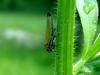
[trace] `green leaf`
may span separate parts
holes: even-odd
[[[94,67],[94,71],[96,72],[99,71],[100,73],[100,56],[97,57],[91,60],[86,64],[89,65],[93,67]]]
[[[76,5],[78,12],[79,13],[82,25],[84,37],[84,45],[82,54],[82,58],[75,64],[74,63],[73,71],[74,69],[74,74],[77,74],[79,71],[85,64],[88,60],[89,59],[97,53],[98,49],[93,52],[94,48],[95,50],[98,44],[96,45],[95,45],[97,41],[96,40],[93,45],[93,41],[95,36],[97,26],[98,18],[98,6],[96,0],[76,0]],[[92,49],[90,48],[93,47]],[[97,39],[98,41],[98,38]]]
[[[91,48],[87,53],[86,56],[84,56],[83,60],[86,60],[93,59],[95,56],[100,50],[100,32],[99,34],[94,42],[93,46]]]
[[[95,34],[98,20],[98,6],[96,0],[92,0],[92,2],[89,0],[84,0],[86,1],[82,0],[77,0],[76,4],[77,8],[78,11],[80,16],[83,29],[84,37],[84,43],[83,54],[82,52],[83,56],[82,54],[83,58],[87,53],[90,48],[91,48],[92,44]],[[90,12],[87,14],[85,10],[86,10]],[[86,8],[84,11],[84,7],[86,7]]]
[[[94,57],[94,58],[99,57],[100,57],[100,50]]]
[[[95,0],[84,0],[84,4],[83,9],[84,10],[86,14],[88,14],[94,9],[96,4],[95,5]]]
[[[74,65],[73,70],[74,68],[74,72],[76,75],[79,71],[84,65],[87,61],[94,58],[96,54],[100,51],[100,34],[99,34],[94,43],[92,48],[87,52],[86,56],[83,56],[85,57],[81,59]]]

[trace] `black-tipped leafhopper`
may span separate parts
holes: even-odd
[[[53,20],[52,15],[49,11],[47,14],[47,21],[46,30],[45,43],[45,47],[46,49],[48,53],[49,51],[49,53],[53,51],[54,47],[54,43],[55,35],[55,30],[53,26]]]

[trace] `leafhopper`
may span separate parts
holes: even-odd
[[[47,14],[47,19],[46,28],[45,41],[45,47],[48,53],[49,51],[49,53],[51,52],[55,49],[54,48],[55,43],[54,45],[55,35],[55,30],[53,26],[53,20],[52,15],[49,11]]]

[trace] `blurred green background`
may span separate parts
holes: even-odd
[[[51,11],[55,10],[53,8],[55,5],[55,1],[53,0],[0,0],[0,75],[54,75],[55,68],[54,67],[54,54],[52,53],[48,53],[44,47],[45,32],[46,20],[46,15],[47,11]]]

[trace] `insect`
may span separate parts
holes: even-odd
[[[47,15],[47,21],[46,30],[45,43],[45,47],[48,53],[49,51],[49,53],[52,52],[55,46],[54,42],[55,38],[55,33],[54,35],[55,31],[55,30],[53,26],[53,20],[52,16],[50,12],[48,12]]]

